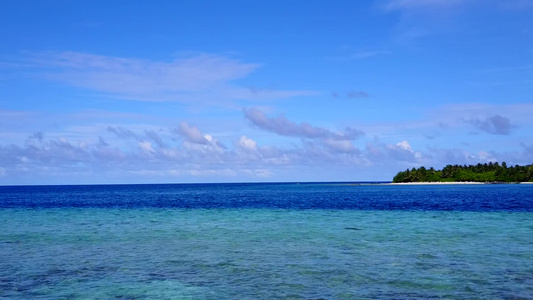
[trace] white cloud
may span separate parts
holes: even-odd
[[[410,152],[412,152],[413,151],[409,143],[407,142],[409,141],[403,140],[405,141],[401,141],[395,145],[401,149],[406,150]]]
[[[496,162],[497,160],[492,154],[485,151],[479,151],[477,155],[477,156],[481,161],[485,162],[489,161],[490,162]]]
[[[250,139],[245,136],[241,136],[241,137],[239,140],[238,144],[240,148],[251,151],[256,151],[257,149],[257,144],[254,140]]]
[[[366,92],[362,91],[351,91],[347,93],[347,97],[350,98],[368,98],[369,96],[370,95]]]
[[[146,138],[151,140],[156,143],[159,147],[164,148],[166,147],[166,144],[161,137],[156,131],[148,130],[144,130],[144,131]]]
[[[152,147],[151,143],[150,142],[146,142],[142,141],[143,142],[139,142],[139,146],[145,153],[150,154],[150,155],[155,153],[155,151]]]
[[[210,142],[206,137],[197,127],[191,126],[186,122],[181,122],[179,126],[178,133],[180,133],[184,138],[185,136],[186,140],[192,143],[199,144],[210,144]]]
[[[273,176],[273,174],[270,170],[266,169],[254,169],[256,170],[251,170],[247,172],[249,174],[253,176],[253,177],[262,178],[269,178]]]
[[[276,133],[285,136],[290,136],[313,139],[355,140],[365,134],[362,131],[351,128],[347,128],[342,132],[333,132],[323,128],[315,127],[305,122],[298,124],[289,120],[283,115],[273,118],[269,118],[262,112],[254,108],[244,110],[245,117],[254,125],[262,129]]]
[[[396,10],[423,9],[441,9],[456,6],[460,4],[464,3],[464,0],[390,0],[385,3],[383,7],[387,10]]]
[[[194,170],[190,170],[188,173],[193,176],[198,177],[215,176],[230,177],[234,177],[238,174],[236,170],[232,169],[220,169],[222,170],[214,169],[206,169],[202,170],[200,169],[196,169]]]
[[[485,132],[493,134],[505,135],[509,134],[512,127],[511,123],[509,118],[498,115],[494,115],[483,119],[473,119],[466,121],[473,125],[477,128]]]
[[[421,39],[437,35],[460,31],[459,24],[456,20],[458,15],[464,10],[465,5],[469,0],[388,0],[380,7],[386,12],[393,13],[398,13],[400,17],[394,27],[395,33],[394,41],[398,44],[411,47],[417,44]]]
[[[108,132],[110,132],[114,133],[117,137],[128,139],[128,138],[139,139],[137,135],[132,131],[126,128],[125,128],[118,126],[116,127],[112,126],[108,126],[107,129]]]
[[[225,154],[226,147],[212,136],[211,135],[202,133],[197,127],[189,125],[187,122],[181,122],[180,126],[176,132],[186,139],[184,140],[182,145],[184,150],[188,152],[188,154],[196,157],[200,157],[206,162],[215,162],[223,158],[219,157]]]
[[[323,142],[326,146],[337,152],[342,152],[347,153],[356,151],[356,149],[350,140],[327,139],[326,139]]]
[[[213,55],[202,55],[181,59],[177,59],[171,62],[157,62],[139,59],[114,57],[72,52],[66,52],[44,56],[40,62],[44,65],[57,68],[54,72],[49,73],[51,78],[77,85],[105,92],[131,94],[159,91],[193,91],[212,87],[233,80],[244,77],[259,67],[258,64],[241,63],[235,60]]]
[[[35,71],[46,79],[56,81],[106,94],[110,96],[122,99],[146,101],[174,101],[178,102],[220,104],[221,101],[239,100],[263,100],[313,95],[317,92],[309,91],[275,90],[253,90],[235,85],[233,81],[247,76],[259,68],[261,64],[253,63],[245,63],[238,60],[218,55],[204,54],[185,58],[181,58],[168,62],[156,61],[134,58],[115,57],[74,52],[44,54],[31,58]]]
[[[386,151],[389,156],[395,160],[409,162],[419,162],[422,157],[422,154],[413,150],[408,142],[404,140],[400,142],[395,145],[386,145]]]

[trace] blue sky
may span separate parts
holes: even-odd
[[[159,183],[184,182],[327,181],[391,180],[398,171],[421,166],[441,168],[447,164],[474,164],[495,161],[524,165],[533,163],[533,0],[446,0],[304,1],[43,1],[3,1],[0,5],[0,170],[0,184]]]

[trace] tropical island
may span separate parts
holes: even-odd
[[[428,182],[475,182],[498,183],[525,182],[533,182],[533,165],[520,166],[518,165],[508,167],[506,163],[502,161],[501,165],[497,162],[493,163],[488,163],[473,165],[447,165],[441,170],[436,170],[432,167],[428,169],[424,167],[408,169],[405,171],[400,171],[393,179],[393,183]]]

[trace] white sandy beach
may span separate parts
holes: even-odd
[[[469,184],[467,185],[473,184],[471,185],[478,184],[488,184],[484,182],[477,182],[467,181],[465,182],[418,182],[398,183],[388,183],[386,184],[393,185],[464,185]]]
[[[533,182],[516,182],[502,183],[482,182],[477,182],[467,181],[465,182],[418,182],[398,183],[384,183],[387,185],[468,185],[487,184],[533,184]]]

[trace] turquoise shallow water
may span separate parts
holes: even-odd
[[[15,299],[330,299],[533,299],[533,215],[529,212],[494,211],[490,212],[448,211],[292,209],[260,208],[189,209],[177,208],[64,208],[0,208],[2,227],[0,233],[0,298]]]

